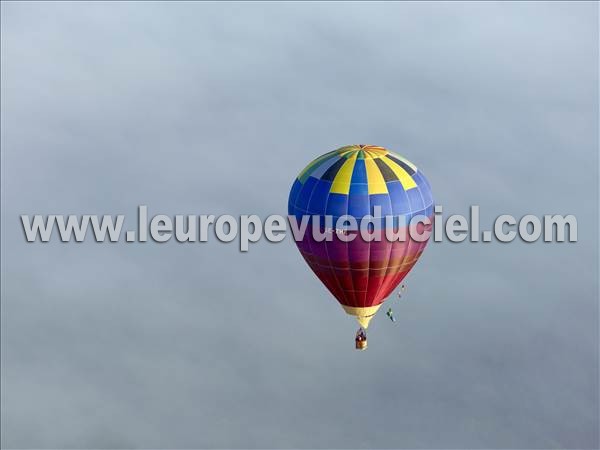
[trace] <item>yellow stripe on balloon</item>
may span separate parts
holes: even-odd
[[[348,195],[350,190],[351,180],[358,153],[359,152],[354,152],[346,161],[341,167],[335,177],[331,188],[329,193],[336,193]]]
[[[394,173],[403,186],[404,190],[408,190],[417,187],[417,185],[411,176],[402,167],[392,160],[385,158],[380,158]]]
[[[388,150],[382,147],[374,146],[368,146],[362,149],[366,151],[371,155],[372,159],[376,159],[386,155],[387,153],[388,155]]]
[[[387,186],[382,174],[379,168],[373,159],[365,159],[365,165],[367,174],[368,188],[368,194],[387,194],[388,192]]]
[[[381,306],[381,304],[373,306],[367,307],[354,307],[348,306],[341,304],[342,308],[344,309],[347,314],[354,316],[361,326],[365,329],[367,329],[370,321],[377,312]]]
[[[343,156],[349,153],[358,151],[359,150],[360,150],[359,146],[355,145],[348,145],[350,146],[345,146],[338,149],[336,151],[338,155]]]

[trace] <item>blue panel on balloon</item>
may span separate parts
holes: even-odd
[[[329,196],[326,208],[326,214],[331,215],[337,218],[348,213],[348,195],[334,193],[330,193]]]
[[[370,200],[370,214],[376,217],[384,217],[387,215],[391,215],[393,214],[390,197],[388,194],[373,194],[369,196]],[[375,214],[375,207],[380,207],[380,214]]]
[[[313,189],[317,183],[318,180],[312,177],[308,177],[301,190],[299,194],[295,204],[296,208],[302,210],[303,213],[308,210],[308,205]]]
[[[430,188],[428,183],[425,179],[421,174],[417,172],[413,177],[423,198],[424,204],[425,206],[429,206],[433,201]]]
[[[388,190],[392,208],[392,214],[397,215],[401,215],[410,212],[410,206],[408,198],[406,192],[399,181],[395,181],[387,183]]]
[[[295,204],[297,197],[300,192],[302,188],[302,183],[297,179],[296,179],[291,189],[289,197],[288,208],[288,214],[293,214],[292,208]]]
[[[359,194],[353,195],[352,194],[349,196],[348,209],[348,214],[353,216],[358,219],[362,218],[364,216],[369,214],[370,210],[370,205],[369,198],[368,194],[358,195]]]
[[[316,185],[313,192],[309,202],[308,210],[310,214],[325,214],[326,205],[329,194],[331,187],[331,182],[326,180],[319,180]]]

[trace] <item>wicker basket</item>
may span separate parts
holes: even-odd
[[[364,340],[360,339],[356,339],[355,342],[355,348],[358,350],[365,350],[367,347],[367,341],[365,338]]]

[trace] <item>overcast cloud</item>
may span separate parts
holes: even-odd
[[[162,3],[1,3],[2,97],[2,190],[1,445],[14,448],[239,448],[598,448],[598,3]],[[286,214],[288,189],[297,173],[315,156],[346,144],[379,144],[403,154],[427,174],[436,200],[449,213],[467,213],[469,204],[481,204],[482,227],[500,214],[575,214],[579,224],[577,244],[432,243],[408,278],[407,301],[395,306],[395,325],[382,314],[371,322],[368,352],[353,351],[355,324],[311,273],[290,239],[276,245],[263,241],[241,254],[236,243],[166,244],[25,243],[19,214],[128,214],[132,226],[138,204],[147,204],[151,214]]]

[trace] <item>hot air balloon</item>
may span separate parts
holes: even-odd
[[[418,169],[405,158],[382,147],[367,145],[349,145],[327,153],[313,160],[295,179],[289,195],[288,214],[300,224],[304,215],[318,216],[320,227],[326,230],[325,216],[331,216],[334,225],[341,216],[353,216],[358,223],[366,216],[376,216],[371,229],[383,232],[390,227],[397,229],[407,226],[415,215],[425,216],[433,220],[433,200],[429,183]],[[301,239],[296,241],[299,251],[311,269],[341,305],[346,313],[356,318],[362,329],[367,330],[370,321],[385,300],[405,277],[415,264],[424,250],[428,239],[415,240],[407,232],[405,240],[389,240],[385,238],[378,241],[363,239],[359,232],[351,242],[339,238],[337,228],[330,240],[317,240],[308,227]],[[360,349],[366,348],[366,333],[360,344]],[[387,216],[392,216],[393,220],[383,220]],[[427,228],[432,226],[420,224]]]

